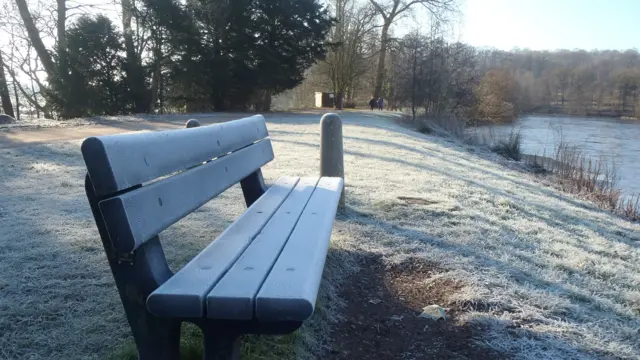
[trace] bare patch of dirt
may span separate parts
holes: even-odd
[[[403,196],[399,196],[398,199],[403,201],[407,204],[416,205],[429,205],[438,203],[438,201],[430,200],[422,198],[416,197]]]
[[[338,359],[506,359],[505,355],[479,345],[475,341],[482,333],[482,328],[456,323],[456,308],[449,309],[446,321],[436,321],[418,317],[424,306],[435,304],[442,305],[447,304],[449,297],[461,288],[461,284],[449,279],[425,282],[439,270],[419,258],[398,265],[386,267],[380,258],[372,256],[366,259],[359,272],[346,284],[342,294],[347,303],[343,322],[332,334],[333,344],[329,358]]]

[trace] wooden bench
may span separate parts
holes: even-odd
[[[85,183],[86,194],[138,349],[139,359],[178,359],[181,322],[191,322],[203,330],[205,359],[237,358],[239,354],[239,337],[244,334],[285,334],[295,331],[313,314],[335,215],[343,184],[342,179],[327,177],[283,177],[267,189],[260,168],[275,158],[264,118],[258,115],[239,120],[201,127],[166,131],[123,134],[87,138],[82,145],[82,152],[88,172]],[[248,209],[221,234],[174,275],[168,266],[158,234],[239,181]]]

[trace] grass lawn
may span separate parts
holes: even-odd
[[[332,331],[340,327],[353,304],[342,296],[365,256],[378,256],[386,268],[416,260],[438,270],[423,272],[416,284],[435,290],[441,284],[456,284],[438,299],[443,307],[456,308],[454,323],[483,329],[468,341],[511,357],[527,359],[562,358],[636,358],[640,350],[640,226],[599,210],[588,203],[555,191],[484,150],[463,145],[455,140],[415,133],[390,123],[383,128],[370,126],[365,117],[359,121],[346,121],[344,136],[347,208],[336,220],[320,298],[321,310],[308,325],[292,336],[281,338],[251,337],[243,347],[248,359],[322,358],[334,348],[343,349]],[[81,140],[0,150],[0,359],[135,359],[128,326],[83,191],[84,166],[79,150]],[[244,210],[240,187],[235,187],[160,234],[169,261],[174,271],[193,257]],[[319,124],[288,119],[268,123],[277,158],[263,170],[267,183],[283,175],[317,175],[319,167]],[[199,333],[192,328],[185,328],[185,359],[197,359]],[[358,340],[365,333],[355,330],[348,335]]]

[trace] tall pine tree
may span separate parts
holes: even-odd
[[[175,103],[186,105],[188,111],[243,109],[251,107],[259,111],[268,111],[271,96],[296,86],[303,80],[304,73],[316,60],[325,56],[325,38],[333,22],[324,6],[317,0],[192,0],[183,5],[177,0],[146,0],[146,6],[153,10],[159,24],[170,34],[177,59],[171,66],[169,89]]]

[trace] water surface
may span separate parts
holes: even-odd
[[[497,134],[506,134],[514,129],[519,130],[522,136],[522,148],[524,153],[547,156],[551,157],[557,144],[561,138],[572,145],[576,145],[586,154],[594,158],[603,158],[614,162],[619,175],[618,185],[627,194],[640,193],[640,162],[640,121],[624,120],[609,118],[556,116],[542,116],[536,115],[520,117],[514,124],[493,126],[491,131]]]

